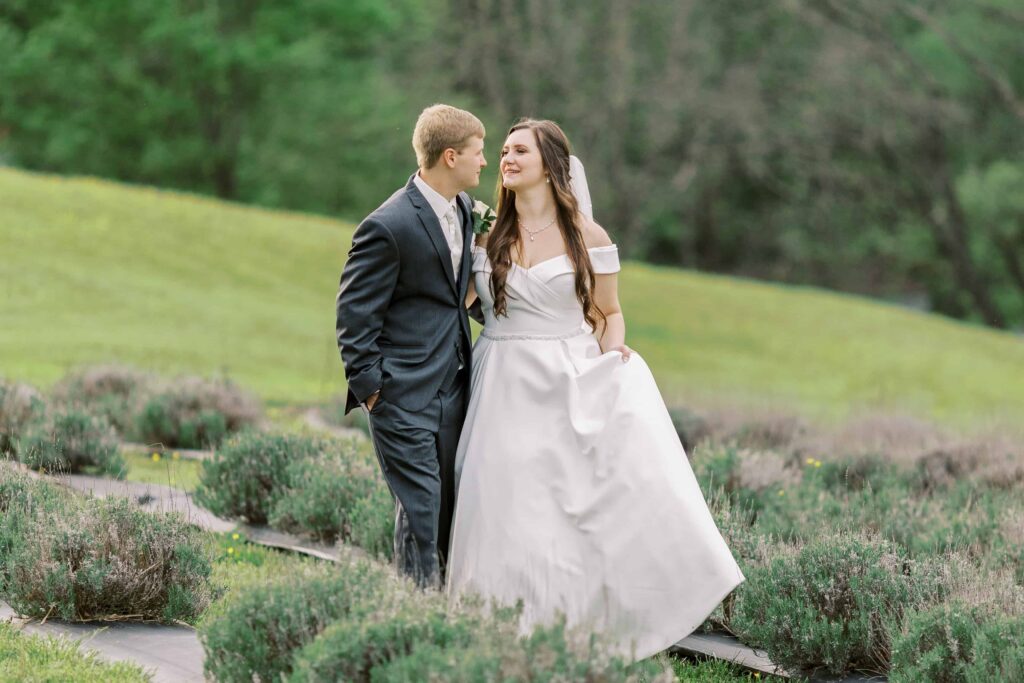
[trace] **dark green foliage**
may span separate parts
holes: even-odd
[[[904,626],[893,633],[892,669],[888,679],[895,682],[926,681],[934,683],[981,683],[989,681],[1015,681],[1024,679],[1024,618],[995,614],[990,610],[952,602],[908,615]]]
[[[262,680],[278,680],[292,671],[294,653],[315,639],[329,624],[346,617],[359,621],[375,611],[378,598],[387,594],[387,587],[396,582],[388,567],[354,559],[339,566],[323,566],[308,575],[283,577],[280,581],[251,589],[238,596],[213,619],[201,626],[200,635],[206,654],[204,669],[209,676],[224,682]]]
[[[330,625],[312,642],[295,654],[295,671],[290,680],[297,683],[329,680],[368,681],[390,662],[409,656],[415,648],[424,646],[442,649],[462,649],[472,644],[483,628],[489,626],[479,613],[449,613],[443,600],[432,596],[410,596],[400,601],[383,600],[377,611],[362,620],[346,619]]]
[[[216,514],[230,518],[241,518],[253,524],[269,524],[283,530],[308,534],[321,540],[349,542],[376,556],[391,558],[393,554],[394,503],[373,457],[365,446],[361,447],[354,442],[315,438],[301,435],[265,433],[249,431],[232,438],[216,451],[212,459],[204,463],[196,498],[197,502]]]
[[[994,617],[983,624],[974,638],[973,662],[968,669],[966,678],[969,683],[982,683],[988,681],[1013,681],[1024,680],[1024,617],[1019,615],[1015,617]]]
[[[254,425],[260,416],[260,408],[256,399],[227,380],[218,381],[192,377],[183,377],[161,389],[149,392],[136,418],[134,435],[137,440],[151,444],[161,444],[167,448],[215,448],[227,435]]]
[[[230,518],[242,518],[253,524],[265,524],[278,499],[288,484],[288,465],[314,457],[325,449],[324,441],[301,435],[266,433],[246,431],[230,439],[215,451],[212,459],[204,462],[200,483],[194,495],[198,503],[215,514]]]
[[[381,70],[381,55],[397,61],[395,52],[380,43],[399,36],[407,48],[433,16],[411,1],[382,4],[367,0],[340,2],[191,4],[108,0],[91,0],[50,4],[45,11],[0,7],[0,116],[8,132],[2,140],[4,156],[21,167],[103,176],[206,193],[232,199],[325,212],[358,207],[370,210],[379,202],[379,193],[366,190],[394,185],[406,176],[394,170],[412,162],[408,132],[423,102],[404,89],[416,83],[398,70]]]
[[[72,473],[94,468],[106,474],[120,478],[124,476],[126,466],[119,449],[119,441],[115,432],[105,417],[93,415],[80,408],[71,406],[51,410],[49,415],[28,428],[18,444],[18,459],[32,468],[53,472]]]
[[[941,597],[945,588],[937,578],[938,570],[933,564],[912,561],[891,542],[857,534],[838,534],[819,539],[790,554],[776,558],[767,565],[748,572],[733,622],[746,642],[766,649],[771,660],[787,668],[806,669],[822,668],[834,675],[854,669],[882,673],[888,669],[890,653],[890,633],[894,623],[899,623],[905,610]]]
[[[27,426],[33,421],[41,418],[45,411],[45,404],[40,394],[34,389],[27,385],[7,382],[0,379],[0,455],[15,453],[18,439]]]
[[[368,496],[356,500],[349,514],[352,544],[361,548],[373,556],[389,560],[394,557],[395,502],[385,483],[374,488]]]
[[[362,502],[375,497],[380,498],[387,490],[376,461],[371,459],[366,450],[360,451],[354,442],[331,444],[326,451],[313,458],[293,461],[288,467],[285,477],[287,483],[274,504],[269,520],[272,526],[288,531],[306,532],[319,539],[330,541],[338,540],[353,541],[353,511],[359,506],[361,516],[364,510],[373,505],[373,501]]]
[[[723,445],[716,444],[690,454],[694,473],[700,483],[702,490],[707,491],[723,488],[727,494],[736,494],[742,487],[738,472],[740,456],[739,449],[731,445]]]
[[[220,413],[210,410],[202,410],[186,416],[176,416],[174,399],[167,396],[159,396],[147,401],[136,421],[136,429],[144,441],[162,444],[170,449],[174,447],[202,449],[214,447],[222,440],[227,433],[226,421]]]
[[[372,678],[355,679],[387,683],[411,683],[424,680],[475,683],[481,681],[598,681],[609,683],[652,681],[668,682],[676,679],[655,658],[628,665],[623,659],[608,655],[596,639],[588,644],[571,641],[576,634],[568,633],[562,624],[535,629],[527,638],[519,638],[510,621],[498,618],[478,631],[473,642],[467,645],[446,646],[427,640],[416,642],[409,654],[395,659],[373,670]]]
[[[0,595],[18,612],[34,617],[55,616],[70,620],[100,619],[128,615],[138,619],[194,620],[210,602],[210,560],[200,531],[187,524],[177,513],[155,514],[144,512],[129,500],[81,498],[44,481],[36,481],[0,468],[0,505],[6,500],[4,514],[0,520]]]

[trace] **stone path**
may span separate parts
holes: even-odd
[[[84,647],[97,651],[102,657],[110,661],[128,661],[141,665],[151,673],[155,683],[200,683],[204,682],[203,667],[204,653],[196,632],[188,627],[145,623],[101,622],[72,623],[56,621],[38,622],[19,618],[5,602],[0,601],[0,620],[9,621],[26,633],[40,635],[60,636],[81,642]]]
[[[81,492],[90,494],[100,498],[112,496],[132,499],[145,510],[153,512],[180,511],[188,522],[206,530],[217,532],[231,532],[239,525],[235,522],[222,519],[195,504],[190,494],[182,490],[161,484],[123,481],[78,474],[51,476],[52,480]]]
[[[13,620],[29,633],[57,634],[86,639],[86,645],[110,660],[130,660],[154,671],[154,681],[203,681],[202,664],[204,654],[195,630],[184,626],[114,622],[70,623],[49,620],[44,624],[28,621],[20,622],[5,603],[0,602],[0,619]],[[100,497],[114,496],[129,497],[149,511],[179,510],[192,523],[207,530],[219,532],[237,531],[253,542],[304,554],[330,561],[338,561],[338,551],[334,547],[317,543],[265,527],[248,525],[222,519],[196,505],[188,493],[165,485],[120,481],[85,475],[59,475],[50,478],[74,489]],[[692,634],[668,650],[688,657],[724,659],[754,671],[786,677],[791,675],[775,665],[765,656],[739,642],[736,638],[723,634]],[[887,679],[852,676],[841,678],[811,678],[820,683],[862,683]]]
[[[669,652],[693,658],[712,658],[733,662],[748,669],[787,678],[793,677],[790,673],[775,665],[766,655],[743,644],[736,638],[726,634],[712,633],[690,635],[669,648]],[[808,679],[813,683],[853,683],[882,682],[888,680],[883,677],[868,677],[857,675],[836,678],[822,677],[812,677]]]

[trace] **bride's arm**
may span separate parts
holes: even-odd
[[[472,275],[472,270],[471,272],[471,276],[469,280],[465,302],[464,301],[466,309],[471,309],[478,297],[475,287],[475,279]],[[487,238],[487,233],[475,235],[474,243],[475,247],[486,248]]]
[[[630,350],[625,344],[625,321],[618,298],[617,287],[618,273],[595,275],[594,302],[606,316],[604,322],[598,319],[595,334],[599,342],[602,352],[606,353],[613,350],[618,350],[623,353],[624,360],[629,357]]]
[[[595,274],[595,287],[593,293],[594,302],[606,316],[603,322],[600,318],[596,321],[595,335],[603,353],[615,350],[622,352],[623,361],[627,361],[632,351],[625,343],[625,323],[618,297],[618,273]],[[580,215],[585,241],[587,248],[612,246],[613,242],[605,230],[590,218]]]

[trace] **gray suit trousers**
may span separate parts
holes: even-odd
[[[448,387],[442,387],[423,410],[412,412],[392,403],[382,394],[368,414],[372,441],[385,479],[394,498],[396,519],[394,543],[395,558],[399,572],[414,579],[419,586],[440,588],[443,582],[454,503],[454,465],[458,441],[466,413],[468,394],[467,367],[457,373]]]

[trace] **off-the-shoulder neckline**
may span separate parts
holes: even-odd
[[[568,257],[568,253],[562,253],[539,262],[527,268],[513,261],[511,264],[520,269],[527,272],[547,263],[562,258]],[[588,252],[598,251],[596,252],[617,250],[617,245],[613,244],[610,245],[587,248]],[[473,245],[473,251],[483,253],[486,257],[486,249],[477,245]]]

